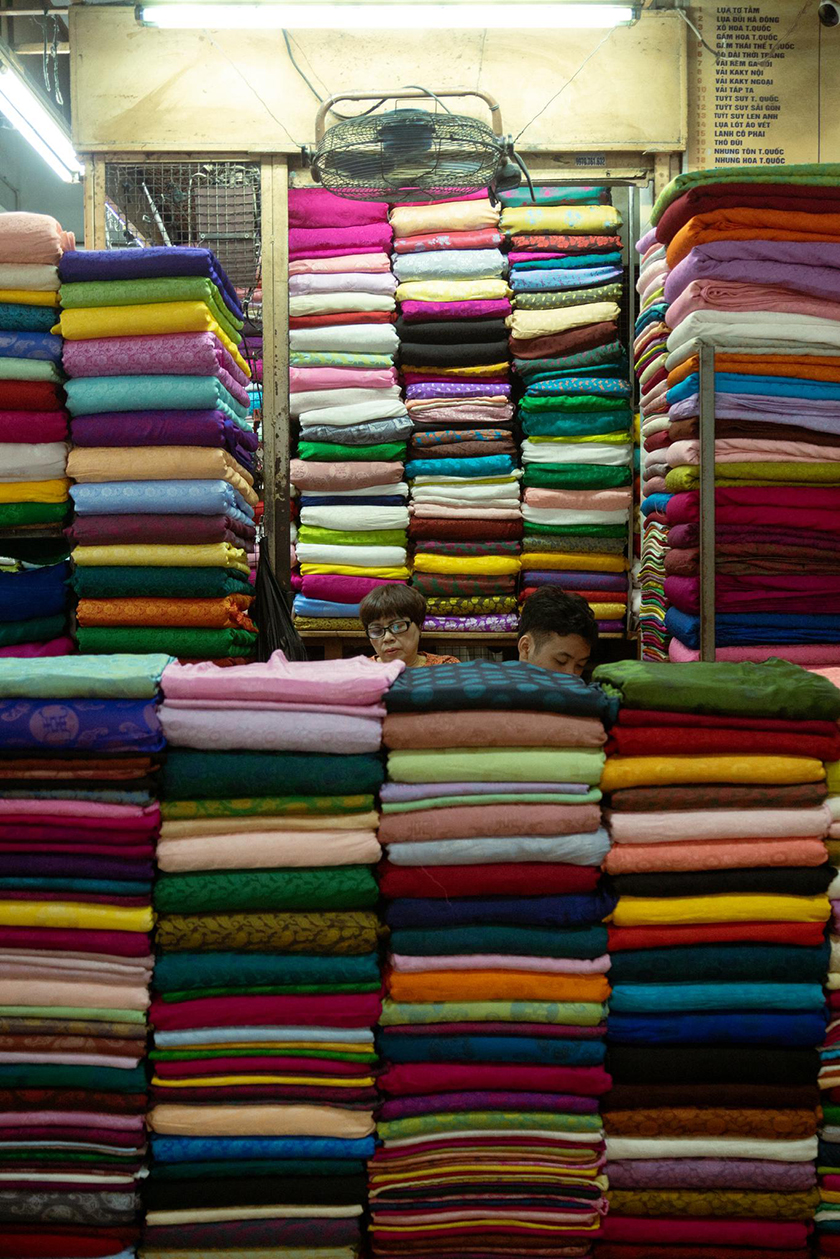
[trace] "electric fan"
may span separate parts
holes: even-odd
[[[468,89],[446,89],[436,94],[423,88],[409,87],[385,93],[347,93],[333,96],[320,107],[316,120],[316,146],[305,150],[313,180],[335,194],[348,199],[383,200],[393,203],[446,199],[489,188],[493,192],[517,187],[527,170],[514,150],[512,137],[504,137],[499,104],[486,92]],[[370,111],[326,128],[326,119],[338,101],[377,101],[419,98],[430,98],[442,106],[442,113],[416,108],[398,108],[378,114]],[[491,126],[475,118],[452,113],[440,98],[477,96],[486,103],[491,115]]]

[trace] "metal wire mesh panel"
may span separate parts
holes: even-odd
[[[259,162],[223,161],[163,161],[149,160],[138,162],[105,162],[105,211],[107,248],[141,247],[155,245],[199,246],[213,250],[238,291],[252,323],[261,323],[260,246],[261,188]]]

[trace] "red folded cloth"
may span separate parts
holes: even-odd
[[[600,875],[599,868],[564,864],[532,863],[462,866],[410,867],[396,866],[385,860],[379,867],[380,892],[388,898],[409,897],[441,898],[494,895],[513,896],[532,895],[536,887],[542,895],[590,892],[596,888]]]
[[[819,947],[824,941],[824,923],[770,922],[747,923],[726,922],[725,923],[684,926],[659,926],[624,928],[608,927],[609,951],[632,950],[714,943],[750,942],[794,945],[802,947]]]

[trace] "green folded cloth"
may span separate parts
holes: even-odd
[[[290,367],[340,367],[373,369],[391,369],[395,362],[391,355],[320,351],[296,351],[290,353],[289,360]]]
[[[220,598],[231,594],[254,593],[247,576],[236,571],[220,568],[142,567],[92,566],[76,568],[71,581],[72,586],[79,598],[181,597],[186,598]]]
[[[598,786],[606,756],[600,749],[532,747],[517,749],[515,754],[508,748],[454,748],[428,750],[399,750],[388,753],[388,775],[393,782],[404,783],[488,782],[501,781],[546,782],[572,782]]]
[[[35,525],[49,525],[61,523],[70,512],[69,500],[61,503],[12,503],[0,504],[0,528],[14,528]]]
[[[19,621],[0,621],[0,648],[10,647],[32,642],[44,642],[67,633],[67,613],[59,613],[51,616],[33,618]]]
[[[257,635],[245,630],[180,627],[109,626],[105,627],[78,627],[77,636],[80,652],[84,654],[107,654],[123,652],[149,653],[164,652],[177,657],[209,659],[252,656],[256,645]]]
[[[608,949],[608,929],[601,925],[572,928],[536,928],[517,926],[484,926],[411,929],[397,928],[390,933],[390,948],[394,954],[423,956],[482,954],[497,955],[506,953],[525,956],[593,959],[602,956]]]
[[[295,815],[309,816],[362,813],[368,812],[374,808],[375,799],[374,795],[358,794],[359,795],[277,796],[243,797],[231,799],[181,800],[162,800],[160,806],[162,820],[185,820],[199,818],[249,817]]]
[[[378,898],[378,888],[372,867],[354,865],[350,866],[221,871],[161,875],[155,887],[154,906],[159,913],[200,913],[290,909],[347,909],[366,908],[375,904]],[[313,845],[317,843],[317,832],[312,832]]]
[[[628,532],[627,526],[621,525],[547,525],[527,522],[527,527],[530,533],[538,536],[537,541],[541,544],[534,549],[540,549],[544,537],[552,537],[611,538],[617,538],[626,539]],[[527,552],[530,548],[527,536],[523,541],[522,550]],[[566,548],[561,546],[556,549],[562,550]]]
[[[98,1066],[46,1065],[30,1064],[0,1065],[0,1089],[19,1089],[60,1088],[137,1093],[145,1092],[147,1086],[145,1065],[129,1068],[105,1068]]]
[[[603,302],[617,302],[621,300],[623,289],[622,283],[612,283],[595,287],[558,291],[518,292],[515,299],[517,309],[526,310],[567,308],[580,305]]]
[[[626,435],[625,440],[630,441],[630,433],[629,426],[630,416],[629,411],[624,416],[614,412],[569,415],[548,412],[531,415],[524,413],[520,416],[524,433],[528,436],[565,437],[584,437],[621,432]]]
[[[259,784],[261,790],[278,795],[288,793],[305,795],[365,793],[376,793],[384,780],[383,763],[377,754],[357,754],[347,755],[280,752],[212,751],[170,747],[163,767],[161,793],[168,800],[216,799],[221,795],[236,797],[246,783]]]
[[[404,461],[407,447],[405,442],[391,442],[357,447],[334,443],[316,442],[301,440],[298,447],[298,455],[302,460],[341,462],[346,461]]]
[[[51,362],[13,357],[0,358],[0,379],[15,380],[59,382],[63,379],[62,375],[57,365]]]
[[[632,479],[632,470],[627,466],[606,466],[595,464],[525,464],[524,469],[523,484],[526,488],[530,486],[547,488],[592,489],[608,488],[630,484]]]
[[[620,342],[616,340],[601,346],[560,357],[535,359],[514,359],[514,370],[525,379],[535,375],[551,374],[560,375],[572,370],[614,362],[626,365],[627,359],[626,354]]]
[[[432,1138],[439,1133],[456,1133],[480,1130],[497,1131],[502,1129],[516,1133],[523,1131],[580,1132],[598,1132],[603,1124],[599,1114],[575,1114],[540,1112],[488,1110],[468,1112],[423,1114],[390,1121],[380,1121],[377,1126],[377,1136],[384,1141],[423,1136]]]
[[[298,540],[303,543],[327,545],[358,546],[391,546],[404,547],[406,543],[406,529],[367,531],[343,531],[304,525],[300,527]]]
[[[157,991],[166,992],[182,989],[203,993],[207,986],[234,988],[281,982],[292,984],[320,984],[332,982],[346,984],[380,984],[379,955],[373,952],[359,956],[325,957],[256,952],[248,954],[225,951],[213,953],[186,952],[160,955],[155,964],[154,987]],[[172,1050],[187,1057],[195,1055],[195,1049]],[[346,1053],[349,1045],[335,1044],[335,1051]]]
[[[442,791],[440,796],[398,803],[386,803],[382,805],[382,814],[412,812],[432,808],[463,807],[473,805],[532,803],[565,804],[579,804],[598,803],[603,796],[598,788],[591,788],[586,794],[548,793],[505,793],[481,795],[462,794],[446,796]]]
[[[559,415],[575,415],[580,413],[595,412],[606,414],[608,412],[631,416],[632,412],[629,402],[624,398],[606,396],[599,394],[545,395],[547,396],[526,394],[520,401],[519,407],[522,414],[555,413]],[[616,428],[624,426],[617,424]]]
[[[764,166],[731,166],[692,171],[678,176],[667,185],[659,195],[653,207],[650,218],[651,224],[656,225],[667,207],[689,189],[708,184],[726,183],[769,184],[792,184],[817,187],[824,186],[835,189],[840,179],[840,163],[808,163],[783,165],[775,168]]]
[[[545,205],[550,206],[583,204],[588,206],[600,203],[602,194],[607,192],[606,188],[591,186],[543,186],[520,188],[499,192],[498,197],[503,207],[517,207],[535,205]]]

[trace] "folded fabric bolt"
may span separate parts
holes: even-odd
[[[0,463],[0,482],[10,482],[36,480],[47,481],[64,478],[69,447],[65,442],[46,442],[35,444],[6,442],[2,444],[2,463]]]

